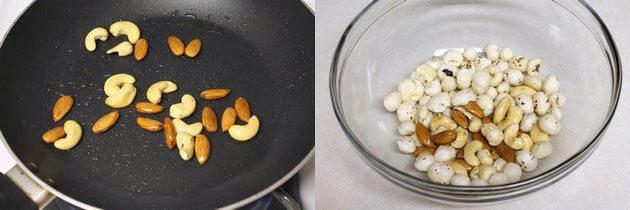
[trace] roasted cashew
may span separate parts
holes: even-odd
[[[113,96],[117,94],[120,90],[124,83],[128,83],[132,84],[136,81],[134,77],[128,74],[120,73],[121,74],[116,74],[109,77],[105,82],[103,90],[107,96]]]
[[[541,130],[537,122],[532,129],[530,133],[530,135],[534,143],[537,143],[543,141],[549,141],[549,134],[548,134]]]
[[[54,142],[54,146],[59,149],[62,150],[68,150],[72,148],[78,144],[81,138],[82,134],[82,130],[81,126],[75,121],[73,120],[69,120],[64,123],[64,131],[66,134],[65,138],[60,139]]]
[[[520,141],[524,142],[523,143],[523,148],[520,150],[526,151],[530,151],[534,143],[533,142],[533,141],[529,134],[523,133],[515,140]]]
[[[493,165],[491,164],[495,161],[494,160],[491,156],[490,151],[487,149],[482,149],[476,153],[476,155],[482,165]]]
[[[507,117],[504,120],[497,124],[497,127],[501,130],[505,130],[507,126],[508,126],[512,124],[518,124],[521,120],[523,116],[523,112],[521,108],[517,106],[512,106],[508,109],[507,113]]]
[[[451,160],[446,162],[453,170],[456,175],[463,175],[468,176],[468,173],[465,167],[459,163]]]
[[[465,129],[461,127],[457,127],[456,131],[457,135],[456,139],[450,144],[453,148],[462,149],[460,148],[464,147],[467,142],[468,138],[468,131]]]
[[[147,91],[147,97],[150,102],[156,104],[160,102],[162,93],[169,93],[174,91],[177,90],[177,85],[174,83],[170,81],[159,81],[150,86],[148,90]]]
[[[430,124],[430,131],[431,129],[432,133],[436,133],[436,132],[440,127],[447,130],[453,130],[457,128],[457,124],[451,118],[444,115],[440,115],[434,118],[433,118]]]
[[[465,145],[464,150],[464,160],[471,166],[476,166],[480,165],[480,160],[477,158],[476,153],[482,149],[483,145],[484,144],[480,141],[478,140],[474,140]]]
[[[176,138],[177,146],[179,151],[180,157],[184,160],[189,160],[192,158],[194,151],[194,145],[193,136],[186,132],[180,131],[182,132],[177,132]]]
[[[512,124],[510,124],[504,131],[504,141],[506,145],[515,150],[519,150],[523,148],[525,144],[522,138],[517,138],[517,134],[519,129],[519,125],[516,123]]]
[[[259,129],[259,121],[258,119],[254,114],[249,120],[247,124],[245,125],[234,125],[230,127],[228,131],[231,137],[234,139],[238,141],[245,141],[249,140],[254,137],[257,133]]]
[[[523,93],[524,93],[531,97],[537,92],[536,90],[530,87],[525,85],[520,85],[522,86],[519,86],[512,88],[510,92],[510,96],[515,97],[520,94]]]
[[[113,23],[110,27],[109,29],[110,33],[116,37],[120,35],[127,35],[128,40],[133,44],[135,44],[138,40],[140,37],[140,31],[138,27],[133,23],[129,21],[118,21],[120,22]]]
[[[106,41],[108,37],[109,34],[106,29],[105,29],[101,27],[97,27],[92,30],[86,35],[84,44],[87,50],[90,51],[94,51],[96,48],[96,40]]]
[[[181,103],[179,103],[171,105],[170,110],[170,116],[174,118],[179,119],[185,118],[189,116],[194,112],[196,104],[196,99],[195,101],[194,97],[189,94],[184,94],[181,99]]]
[[[503,97],[497,106],[496,106],[493,117],[493,122],[496,124],[500,123],[504,118],[511,104],[509,95],[505,97]]]
[[[127,41],[124,41],[112,48],[107,51],[106,53],[109,54],[116,52],[117,52],[119,56],[127,56],[132,54],[133,52],[133,48],[132,44]]]
[[[125,83],[121,89],[115,95],[107,97],[105,101],[106,104],[114,108],[121,108],[127,106],[132,102],[135,97],[137,89],[130,83]]]
[[[194,123],[190,124],[186,124],[185,122],[180,119],[174,119],[173,118],[172,123],[175,129],[176,133],[183,132],[185,132],[191,135],[191,136],[195,136],[201,133],[203,127],[201,123],[199,122]]]
[[[474,179],[479,179],[484,180],[486,181],[490,179],[490,177],[496,173],[496,169],[491,165],[481,165],[474,168],[470,171],[470,177]]]

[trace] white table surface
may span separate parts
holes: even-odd
[[[315,209],[315,180],[315,166],[314,159],[311,159],[299,173],[300,179],[300,199],[305,210]],[[0,37],[2,37],[0,44],[13,23],[27,6],[33,1],[29,0],[0,0]],[[3,144],[0,144],[0,173],[5,173],[16,164],[15,160],[10,156],[6,148]],[[313,12],[315,12],[315,0],[301,0],[310,7]]]
[[[455,208],[426,200],[391,183],[379,175],[362,161],[354,151],[335,118],[329,95],[328,83],[331,60],[338,41],[347,25],[358,12],[368,4],[370,0],[317,0],[316,33],[316,158],[316,204],[319,209],[412,209],[423,208],[440,209]],[[630,148],[630,111],[626,108],[630,106],[628,85],[630,73],[625,72],[622,96],[615,116],[601,144],[588,160],[581,166],[565,178],[549,187],[520,200],[504,204],[481,207],[486,209],[630,209],[630,203],[625,201],[630,193],[630,162],[629,153],[626,149]],[[611,31],[621,54],[622,62],[627,67],[630,63],[630,1],[618,0],[587,0],[601,16]]]

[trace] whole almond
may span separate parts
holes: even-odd
[[[431,140],[431,135],[429,130],[421,123],[417,123],[416,126],[416,135],[422,145],[431,147],[435,147],[435,145]]]
[[[416,151],[414,153],[415,156],[417,156],[423,153],[423,152],[427,152],[432,155],[433,155],[436,149],[436,147],[426,146],[419,146],[421,147],[416,147]]]
[[[134,47],[134,56],[137,61],[141,60],[145,58],[148,51],[148,43],[146,39],[142,38],[136,42],[136,43]]]
[[[119,113],[118,111],[114,111],[105,115],[95,122],[92,128],[92,131],[97,134],[102,133],[106,131],[112,127],[117,121],[119,117]]]
[[[60,121],[69,111],[73,105],[73,98],[70,96],[63,96],[58,99],[53,107],[52,116],[53,116],[53,120],[56,122]]]
[[[226,108],[222,115],[221,123],[222,131],[224,132],[228,130],[234,124],[236,120],[236,112],[234,108],[230,107]]]
[[[460,111],[456,109],[452,109],[451,111],[451,115],[454,121],[461,127],[465,129],[467,129],[469,124],[469,121],[465,114]]]
[[[210,143],[207,137],[201,134],[200,134],[196,136],[195,141],[194,149],[196,158],[199,164],[202,165],[206,163],[210,155],[211,147]]]
[[[431,141],[435,144],[448,144],[454,141],[456,137],[456,131],[452,130],[446,130],[439,133],[438,133],[431,138]]]
[[[47,143],[53,143],[58,140],[65,136],[64,126],[60,126],[49,130],[42,135],[42,139]]]
[[[193,39],[195,40],[191,40],[187,46],[185,48],[185,52],[186,56],[191,57],[195,57],[199,53],[201,48],[201,44],[202,44],[200,39]]]
[[[456,155],[455,159],[459,159],[463,158],[464,152],[463,148],[462,150],[461,148],[456,154]]]
[[[484,116],[483,111],[479,105],[474,101],[471,101],[464,105],[464,108],[472,114],[479,118],[483,118]]]
[[[474,140],[478,140],[482,142],[483,144],[483,149],[491,150],[491,145],[490,147],[488,140],[480,133],[482,132],[474,132],[476,133],[472,133],[472,139]]]
[[[175,147],[176,143],[176,132],[173,124],[172,123],[171,119],[165,116],[163,126],[164,126],[164,130],[165,142],[168,148],[168,149],[172,149]]]
[[[208,106],[203,107],[202,116],[202,124],[206,131],[211,132],[216,132],[218,129],[218,119],[216,114],[212,108]]]
[[[514,162],[515,160],[515,152],[509,146],[504,143],[502,143],[498,145],[495,148],[495,150],[498,155],[506,161],[509,162]]]
[[[173,35],[169,35],[171,36],[168,36],[167,41],[170,49],[173,54],[177,56],[181,56],[184,52],[185,47],[183,42],[177,37]]]
[[[247,101],[244,97],[238,97],[235,102],[235,107],[236,113],[239,119],[247,123],[251,116],[251,113],[249,105]]]
[[[468,171],[472,170],[473,167],[468,164],[464,159],[458,158],[452,161],[459,163],[460,164]]]
[[[136,121],[139,126],[144,129],[150,131],[159,131],[163,129],[163,123],[149,118],[139,117],[137,117]]]
[[[200,96],[204,99],[210,100],[214,99],[218,99],[226,97],[231,91],[230,89],[211,89],[201,92]]]
[[[158,104],[154,104],[149,102],[140,102],[136,104],[136,110],[141,113],[148,114],[153,114],[158,113],[163,111],[165,107]]]

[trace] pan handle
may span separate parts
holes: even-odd
[[[18,187],[22,189],[27,196],[41,209],[50,203],[56,196],[54,195],[37,183],[22,170],[18,165],[14,165],[6,174],[7,177],[15,183]]]
[[[288,210],[301,210],[301,207],[299,203],[287,192],[281,187],[279,187],[272,191],[272,195]]]

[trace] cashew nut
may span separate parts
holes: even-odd
[[[133,51],[133,47],[132,44],[127,41],[124,41],[112,48],[107,51],[106,53],[109,54],[116,52],[117,52],[119,56],[126,56],[131,55]]]
[[[496,146],[500,144],[503,141],[504,135],[502,132],[495,124],[491,123],[486,123],[482,125],[481,132],[483,136],[487,139],[489,144],[492,146]]]
[[[538,91],[542,90],[543,82],[543,80],[533,75],[529,75],[524,78],[523,84],[536,90],[537,91]]]
[[[534,144],[532,139],[529,134],[523,133],[518,137],[517,137],[516,141],[522,141],[523,143],[523,148],[520,150],[526,151],[530,151],[530,150]]]
[[[506,145],[515,150],[519,150],[523,148],[524,147],[524,143],[522,138],[517,138],[517,135],[519,128],[518,124],[514,123],[516,124],[511,124],[505,128],[504,133],[504,141]]]
[[[492,165],[497,171],[501,171],[507,163],[508,162],[503,159],[503,158],[499,158],[495,160]]]
[[[259,121],[258,119],[254,114],[249,120],[247,124],[245,125],[234,125],[229,128],[229,133],[232,138],[238,141],[245,141],[249,140],[254,137],[257,133],[259,129]]]
[[[477,132],[481,129],[482,125],[482,121],[481,119],[474,116],[473,115],[471,122],[470,122],[468,127],[469,131],[474,132],[472,133]]]
[[[169,115],[174,118],[179,119],[185,118],[189,116],[194,112],[196,104],[194,97],[189,94],[184,94],[181,99],[181,103],[178,103],[171,105]]]
[[[541,130],[538,123],[536,123],[532,129],[530,133],[530,135],[534,143],[537,143],[543,141],[549,141],[549,134],[548,134]]]
[[[489,165],[481,165],[474,168],[470,171],[470,177],[474,179],[481,179],[486,181],[490,179],[490,177],[496,173],[496,169],[493,166]]]
[[[107,30],[101,27],[97,27],[92,30],[86,35],[84,44],[87,50],[90,51],[94,51],[96,48],[96,40],[106,41],[108,37],[109,34],[108,34]]]
[[[477,158],[476,153],[482,149],[483,145],[484,144],[480,141],[478,140],[474,140],[465,145],[464,150],[464,160],[471,166],[476,166],[480,165],[480,160]]]
[[[497,124],[497,127],[501,130],[505,130],[508,125],[513,124],[518,124],[521,120],[523,116],[523,111],[517,106],[511,106],[508,110],[506,119]]]
[[[82,130],[81,126],[75,121],[73,120],[69,120],[64,123],[64,131],[66,134],[65,138],[60,139],[54,142],[54,146],[59,149],[62,150],[68,150],[72,148],[78,144],[81,138],[82,134]]]
[[[114,23],[110,26],[109,30],[112,35],[116,37],[120,35],[127,35],[128,40],[133,44],[137,43],[136,42],[140,37],[140,31],[138,27],[133,23],[129,21],[120,21],[115,23]]]
[[[132,102],[136,95],[136,88],[130,83],[125,83],[122,87],[115,95],[107,97],[105,101],[105,103],[111,107],[116,108],[121,108],[127,106],[132,103]]]
[[[520,94],[526,94],[531,97],[532,96],[536,93],[536,90],[530,87],[524,85],[520,85],[522,86],[519,86],[512,88],[510,92],[510,96],[515,97]]]
[[[480,162],[480,164],[485,165],[492,165],[493,161],[494,161],[490,154],[489,150],[485,149],[482,149],[476,153],[476,155]]]
[[[461,127],[457,127],[456,131],[457,135],[455,140],[450,144],[453,148],[460,149],[467,143],[468,137],[468,131],[465,129]]]
[[[493,119],[493,122],[496,124],[500,123],[504,118],[507,113],[507,112],[510,107],[510,98],[508,97],[503,97],[499,103],[495,108]]]
[[[116,74],[109,77],[105,82],[104,87],[104,91],[107,96],[113,96],[117,94],[120,90],[124,83],[128,83],[132,84],[136,81],[134,77],[128,74],[120,73],[121,74]]]
[[[176,138],[177,146],[179,151],[180,157],[184,160],[189,160],[192,158],[194,150],[194,145],[193,136],[186,132],[180,131],[182,132],[177,132]]]
[[[433,132],[437,131],[437,129],[441,127],[446,129],[449,130],[453,130],[457,128],[457,124],[450,118],[446,116],[442,115],[440,115],[432,119],[430,126],[430,130]]]
[[[160,102],[162,93],[169,93],[174,91],[177,90],[177,85],[174,83],[170,81],[160,81],[153,84],[148,88],[147,93],[147,97],[150,102],[156,104]]]
[[[447,161],[449,162],[446,162],[452,170],[453,169],[455,175],[468,175],[468,173],[464,166],[457,162],[453,161]]]
[[[183,121],[180,119],[174,119],[173,118],[172,123],[175,129],[176,133],[183,132],[185,132],[191,135],[191,136],[195,136],[201,133],[203,126],[200,122],[193,123],[191,124],[187,124]]]

